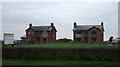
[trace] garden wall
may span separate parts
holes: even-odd
[[[116,48],[3,48],[2,53],[3,58],[7,58],[20,59],[32,59],[47,60],[85,60],[90,61],[88,60],[103,61],[120,61],[120,57],[119,52],[120,49]]]

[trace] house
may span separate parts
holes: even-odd
[[[29,25],[29,27],[30,28],[26,29],[26,40],[28,41],[33,40],[37,43],[51,43],[55,41],[56,41],[56,33],[57,31],[53,23],[52,22],[50,26],[32,26],[31,22]]]
[[[74,22],[73,36],[74,43],[75,42],[88,43],[102,43],[103,42],[104,34],[104,26],[102,21],[101,24],[102,25],[78,25],[76,24],[78,23]]]

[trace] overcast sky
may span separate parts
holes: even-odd
[[[58,32],[57,33],[57,39],[62,38],[68,38],[73,39],[73,23],[76,22],[77,22],[78,25],[100,25],[102,21],[103,23],[104,21],[105,36],[105,40],[108,40],[110,36],[118,37],[118,3],[116,2],[77,2],[79,3],[73,2],[17,2],[3,2],[2,5],[2,33],[8,32],[10,33],[14,33],[15,37],[15,39],[20,39],[21,36],[25,35],[25,31],[28,27],[29,23],[32,23],[34,27],[35,25],[39,26],[46,25],[50,25],[51,22],[53,22]],[[3,35],[0,35],[0,38],[3,39]]]

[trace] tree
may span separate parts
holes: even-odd
[[[113,36],[112,35],[109,39],[110,44],[113,40]]]
[[[64,39],[59,39],[56,41],[61,42],[68,42],[73,41],[71,39],[63,38]]]

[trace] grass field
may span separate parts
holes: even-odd
[[[91,44],[76,44],[62,43],[58,43],[54,44],[40,44],[28,45],[30,44],[26,45],[15,45],[13,46],[17,48],[18,47],[38,47],[51,48],[116,48],[120,47],[120,46],[113,46],[105,45]]]
[[[56,60],[27,60],[15,59],[17,60],[13,59],[15,60],[9,59],[3,59],[2,65],[120,65],[119,62],[115,62],[111,61],[107,62],[109,61],[78,61],[74,60],[72,61],[68,60],[70,61]]]

